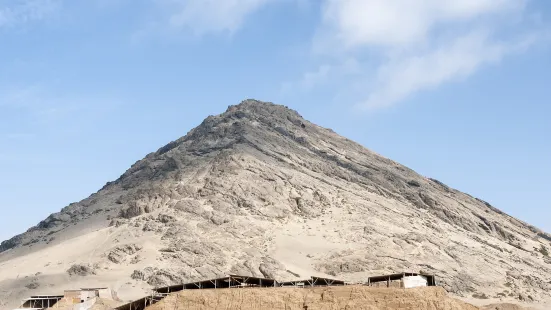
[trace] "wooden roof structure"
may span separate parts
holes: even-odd
[[[401,280],[407,277],[418,276],[422,276],[427,278],[427,282],[428,286],[436,286],[436,277],[433,275],[424,274],[418,273],[413,273],[405,272],[403,273],[398,273],[394,274],[377,276],[369,277],[368,280],[367,285],[370,285],[374,283],[393,281]]]
[[[283,282],[277,282],[278,286],[283,287],[287,287],[310,286],[339,286],[346,285],[345,281],[327,278],[319,277],[311,277],[310,279],[300,280],[287,281]]]
[[[277,281],[273,279],[253,277],[249,276],[229,275],[225,277],[182,284],[158,288],[154,289],[155,292],[163,294],[165,293],[169,293],[192,289],[210,289],[225,288],[248,287],[273,287],[277,286]]]
[[[60,300],[65,297],[62,295],[35,295],[23,300],[20,308],[25,309],[42,309],[49,308],[57,304]]]

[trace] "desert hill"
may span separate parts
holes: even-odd
[[[31,294],[56,293],[66,288],[108,286],[117,291],[119,297],[126,300],[141,296],[149,287],[216,277],[227,273],[291,279],[320,275],[352,281],[365,281],[366,276],[405,271],[434,273],[445,290],[459,296],[479,298],[498,297],[525,300],[546,300],[551,298],[551,235],[506,214],[484,201],[449,187],[437,180],[424,177],[409,169],[331,131],[305,120],[296,112],[285,107],[255,100],[246,100],[220,115],[209,117],[183,137],[170,143],[131,166],[119,179],[108,183],[96,193],[53,214],[23,234],[0,243],[0,309],[15,306],[18,300]]]

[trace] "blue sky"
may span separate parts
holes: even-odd
[[[227,0],[0,0],[0,235],[1,240],[21,232],[70,203],[81,200],[122,174],[131,164],[198,125],[206,116],[223,112],[229,106],[249,97],[284,104],[299,111],[304,117],[356,141],[425,175],[488,201],[500,209],[551,232],[551,205],[548,194],[551,187],[551,111],[550,2],[531,0]]]

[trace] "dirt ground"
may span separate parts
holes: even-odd
[[[178,310],[191,309],[195,310],[220,309],[227,310],[231,309],[250,310],[262,309],[309,310],[328,310],[347,309],[370,310],[476,310],[480,308],[449,297],[443,288],[398,289],[372,288],[361,286],[345,286],[347,287],[307,288],[298,289],[292,288],[262,289],[201,290],[185,291],[171,295],[161,302],[149,308],[149,310]]]
[[[472,298],[458,298],[467,303],[472,304],[479,307],[483,310],[551,310],[551,301],[536,302],[528,303],[513,299],[508,299],[504,300],[500,299],[493,299],[483,300]]]
[[[504,304],[496,304],[488,305],[482,308],[482,310],[523,310],[527,309],[515,304],[506,303]]]

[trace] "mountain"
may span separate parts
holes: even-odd
[[[298,113],[285,107],[254,100],[246,100],[217,116],[210,116],[185,136],[164,146],[133,165],[118,179],[82,201],[69,205],[20,235],[0,244],[0,307],[9,307],[25,296],[87,286],[110,286],[123,300],[143,295],[149,287],[215,277],[229,273],[290,279],[320,275],[352,281],[365,281],[367,276],[406,271],[434,273],[444,289],[458,296],[481,298],[501,296],[526,300],[542,300],[551,298],[551,235],[506,214],[484,201],[449,187],[437,180],[424,177],[407,168],[333,132],[303,119]]]

